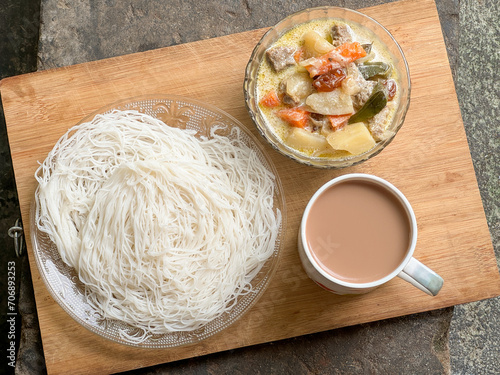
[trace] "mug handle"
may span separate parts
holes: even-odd
[[[412,257],[408,263],[398,275],[401,278],[428,294],[432,296],[436,296],[439,292],[443,285],[443,279],[439,275],[416,259]]]

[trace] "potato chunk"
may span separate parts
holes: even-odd
[[[326,138],[331,147],[337,150],[343,150],[347,151],[353,155],[359,155],[369,150],[374,147],[376,143],[366,126],[361,122],[349,124],[340,130],[330,133]]]
[[[334,49],[333,45],[315,31],[311,30],[304,34],[303,38],[304,40],[304,46],[309,56],[320,56],[325,54]]]
[[[312,80],[307,72],[303,73],[297,72],[286,78],[284,82],[286,89],[286,93],[290,98],[295,105],[303,102],[313,91]]]
[[[308,131],[301,128],[293,128],[286,140],[286,144],[291,147],[300,151],[305,152],[312,152],[314,153],[323,152],[331,149],[326,139],[322,136],[318,134],[312,133]]]
[[[306,105],[310,107],[313,112],[325,115],[340,115],[349,114],[354,112],[351,96],[339,88],[329,92],[320,92],[309,95],[306,100]]]

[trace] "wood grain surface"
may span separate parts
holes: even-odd
[[[408,0],[369,8],[362,10],[387,27],[399,42],[408,60],[412,81],[411,105],[404,126],[393,142],[379,155],[362,165],[340,171],[320,170],[300,165],[280,155],[266,145],[266,149],[276,165],[285,190],[288,217],[285,248],[278,270],[264,296],[241,320],[226,330],[199,344],[164,350],[138,349],[113,343],[82,328],[51,298],[38,273],[29,240],[29,208],[36,185],[33,173],[62,134],[85,116],[110,103],[130,97],[151,94],[176,94],[201,100],[221,108],[239,120],[257,135],[245,108],[242,87],[245,67],[254,46],[266,30],[262,29],[192,43],[4,79],[0,86],[30,260],[45,357],[49,374],[93,374],[117,372],[330,329],[435,309],[500,295],[500,280],[461,117],[435,4],[432,0]],[[300,217],[309,197],[324,183],[334,177],[351,172],[373,173],[392,182],[407,196],[416,213],[419,235],[415,256],[442,276],[446,282],[438,297],[430,297],[402,280],[395,279],[371,293],[360,296],[337,296],[324,291],[307,278],[300,264],[296,248],[296,240]]]

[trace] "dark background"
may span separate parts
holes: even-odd
[[[12,165],[3,109],[0,104],[0,312],[1,316],[0,337],[1,351],[0,366],[0,373],[14,373],[14,368],[3,364],[9,362],[7,358],[10,341],[9,337],[10,325],[7,321],[12,315],[7,316],[8,308],[8,268],[9,262],[15,262],[16,296],[15,305],[18,309],[18,302],[21,276],[25,280],[29,279],[29,267],[27,267],[27,257],[17,258],[15,253],[14,240],[8,236],[8,229],[16,224],[16,218],[20,218],[20,213]],[[37,67],[37,51],[39,32],[40,0],[0,0],[0,79],[7,77],[35,71]],[[21,317],[18,310],[16,312],[16,356],[18,350],[21,331]]]

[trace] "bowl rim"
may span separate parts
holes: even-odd
[[[411,90],[412,86],[409,65],[403,50],[398,42],[389,30],[379,22],[372,17],[360,11],[348,8],[335,6],[321,6],[302,9],[287,16],[271,27],[264,33],[255,46],[246,65],[243,86],[243,90],[245,102],[245,106],[256,128],[261,136],[277,151],[281,154],[299,163],[318,168],[329,169],[340,169],[354,166],[374,157],[384,150],[394,139],[404,123],[410,106],[411,98]],[[256,112],[251,107],[252,100],[256,102],[256,96],[254,92],[249,93],[249,86],[255,78],[251,78],[252,66],[257,63],[257,72],[261,62],[256,60],[257,55],[266,38],[272,33],[281,25],[302,14],[316,12],[327,12],[329,11],[336,11],[355,14],[360,17],[366,19],[382,29],[394,44],[401,57],[405,69],[399,73],[405,77],[408,83],[406,97],[401,97],[400,101],[401,113],[399,123],[392,129],[393,134],[384,140],[377,143],[375,147],[362,154],[339,159],[331,159],[308,156],[288,146],[271,131],[272,139],[263,131],[265,127],[261,127],[257,118],[261,116],[263,124],[266,122],[259,109],[258,103],[255,104]],[[280,32],[277,37],[266,49],[279,39],[282,35],[290,30],[298,24],[289,27]],[[323,14],[300,23],[309,22],[313,20],[327,18],[337,18]],[[375,32],[365,25],[363,25],[376,35]],[[286,152],[282,149],[278,146],[285,148]]]

